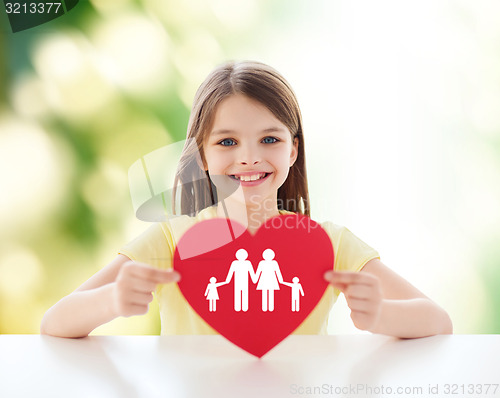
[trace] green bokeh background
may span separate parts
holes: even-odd
[[[414,143],[409,150],[417,176],[399,176],[402,182],[414,178],[430,191],[410,205],[402,204],[396,209],[422,215],[418,224],[394,223],[389,231],[402,227],[433,237],[440,258],[421,254],[415,262],[423,268],[394,267],[451,312],[457,333],[500,333],[500,266],[500,49],[499,7],[490,2],[472,3],[423,2],[420,9],[401,9],[397,2],[381,2],[375,6],[365,2],[276,0],[214,1],[82,1],[69,14],[41,26],[12,35],[4,12],[0,13],[0,196],[0,333],[37,333],[44,311],[113,259],[118,248],[148,226],[134,217],[130,199],[127,170],[141,156],[185,137],[190,104],[197,87],[212,68],[229,59],[254,59],[269,63],[285,74],[296,90],[303,108],[305,124],[316,133],[308,150],[311,191],[317,195],[339,184],[349,198],[367,180],[337,163],[321,163],[331,142],[322,145],[324,125],[339,134],[335,147],[330,147],[334,158],[355,158],[361,143],[352,143],[357,131],[368,133],[356,120],[346,127],[335,103],[350,107],[362,119],[376,106],[362,102],[371,87],[341,84],[346,79],[363,83],[363,75],[373,73],[373,65],[390,71],[394,60],[400,63],[396,75],[384,74],[388,87],[393,82],[412,113],[400,112],[397,120],[439,132],[437,140],[428,143],[415,126],[408,141],[395,146],[394,162],[401,158],[407,142]],[[317,217],[357,226],[355,232],[377,248],[392,245],[378,236],[390,236],[382,210],[371,218],[356,216],[371,211],[374,201],[342,200],[335,194],[329,209],[318,205]],[[159,334],[159,319],[155,302],[146,316],[118,319],[94,331],[100,334]],[[335,54],[340,47],[355,60],[356,44],[364,43],[371,53],[366,63],[351,65],[360,74],[345,78],[327,65],[343,62]],[[402,31],[412,42],[399,41],[400,31],[384,31],[385,42],[371,39],[384,24],[387,17],[403,30],[406,18],[413,20],[412,30]],[[444,45],[431,51],[428,46],[434,39],[422,34],[428,26],[439,26],[444,25],[436,40]],[[398,181],[390,182],[391,174],[376,177],[406,199]],[[431,87],[439,87],[442,97],[435,99],[435,92],[415,89],[420,78]],[[346,327],[333,327],[332,332],[351,331],[348,317],[341,313],[337,316]],[[364,19],[372,24],[364,30],[350,31],[347,27]],[[325,92],[317,76],[322,74],[326,85],[331,79],[339,90]],[[328,186],[316,176],[324,169],[333,176]],[[442,60],[463,62],[450,69],[442,69]],[[460,51],[461,46],[479,51],[468,56]],[[456,80],[437,80],[451,72],[456,74]],[[354,96],[334,98],[345,89]],[[417,241],[406,252],[421,251]],[[366,222],[379,226],[362,230]],[[370,157],[362,167],[370,168]]]

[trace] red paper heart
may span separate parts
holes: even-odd
[[[305,216],[293,214],[270,218],[253,237],[242,225],[220,217],[198,223],[186,232],[179,241],[174,256],[174,268],[180,272],[182,278],[178,285],[183,295],[195,311],[213,328],[233,343],[257,357],[261,357],[295,330],[316,306],[328,285],[323,276],[324,272],[333,268],[333,248],[329,237],[319,224]],[[235,257],[239,249],[245,250],[257,278],[253,284],[249,264],[243,260],[244,252],[239,253],[240,261]],[[235,271],[228,284],[218,286],[214,283],[224,282],[234,262]],[[279,267],[284,282],[292,283],[294,287],[280,284],[276,272]],[[268,251],[264,261],[263,254],[266,249],[273,249],[275,264],[271,259],[272,253]],[[263,296],[267,298],[267,311],[263,311]],[[274,295],[274,310],[271,311],[270,297]],[[245,298],[248,294],[248,308],[245,312]],[[209,310],[215,301],[215,310]],[[245,295],[245,278],[248,293]],[[300,294],[300,286],[304,294]]]

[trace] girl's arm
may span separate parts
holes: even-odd
[[[114,319],[119,316],[127,316],[143,314],[147,312],[148,306],[152,299],[152,293],[155,289],[157,284],[173,282],[179,280],[179,274],[171,270],[160,270],[145,264],[134,262],[124,255],[118,255],[114,260],[88,280],[72,293],[62,299],[47,311],[42,320],[40,333],[61,337],[84,337],[97,327]]]
[[[445,311],[407,281],[388,268],[378,259],[373,259],[367,263],[359,273],[353,272],[340,272],[326,271],[325,278],[335,287],[342,291],[351,310],[351,317],[356,327],[376,333],[384,334],[402,338],[412,338],[429,336],[439,334],[451,334],[453,330],[451,319]]]

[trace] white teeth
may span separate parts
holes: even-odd
[[[255,181],[262,178],[267,174],[265,173],[258,173],[260,174],[250,175],[245,175],[241,176],[235,175],[234,177],[242,181]]]

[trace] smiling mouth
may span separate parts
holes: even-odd
[[[265,173],[257,173],[253,175],[230,175],[230,177],[238,181],[242,181],[247,182],[260,180],[265,178],[271,174],[272,173],[267,173],[263,172]]]

